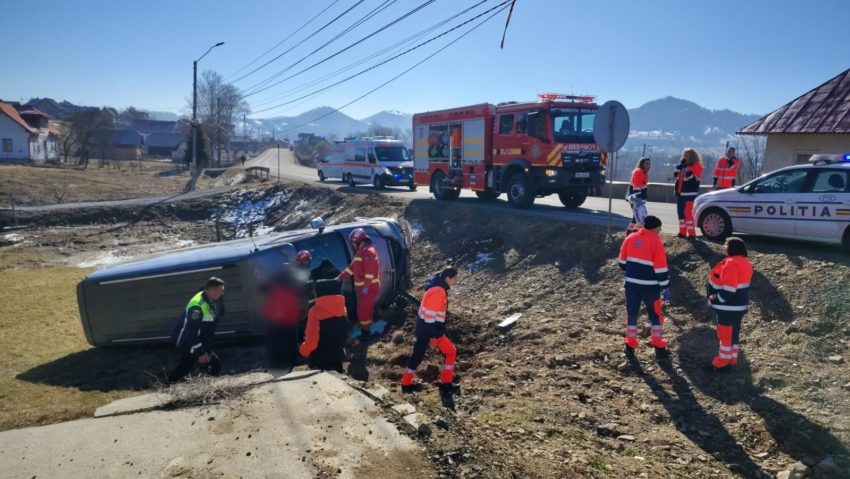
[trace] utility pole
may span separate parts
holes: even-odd
[[[196,175],[198,169],[197,160],[197,78],[197,63],[214,48],[225,44],[222,42],[218,42],[207,50],[203,55],[193,62],[193,104],[192,127],[192,176]]]
[[[280,180],[280,145],[276,140],[277,146],[277,181],[279,184]]]

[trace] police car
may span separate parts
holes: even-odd
[[[838,155],[818,155],[812,156],[808,164],[791,166],[769,173],[738,187],[711,192],[697,197],[694,204],[694,214],[698,221],[698,225],[705,237],[712,240],[720,240],[735,232],[814,241],[850,245],[850,154]]]

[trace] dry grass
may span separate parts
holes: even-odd
[[[143,164],[143,168],[129,168],[125,163],[120,170],[112,166],[99,168],[95,164],[84,170],[64,168],[37,167],[13,165],[0,165],[0,207],[9,207],[13,196],[16,205],[36,205],[97,200],[110,200],[178,193],[182,191],[188,179],[188,173],[177,174],[173,171],[162,169],[170,165],[158,165],[154,166]]]
[[[62,368],[62,358],[89,349],[81,329],[74,291],[74,287],[87,271],[79,268],[0,269],[0,288],[4,293],[4,300],[0,302],[0,412],[0,430],[50,423],[90,415],[98,407],[111,400],[130,395],[131,391],[122,390],[102,391],[96,389],[74,387],[62,384],[62,378],[54,374],[43,377],[38,374],[38,368],[59,361],[51,372]]]

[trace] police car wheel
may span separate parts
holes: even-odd
[[[710,240],[715,241],[721,240],[731,235],[732,231],[732,226],[730,217],[723,211],[717,208],[711,208],[703,213],[699,220],[699,227],[705,237]]]
[[[845,231],[843,237],[843,245],[849,249],[850,249],[850,226],[848,226]]]

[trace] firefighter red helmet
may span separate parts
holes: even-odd
[[[309,265],[312,258],[312,256],[310,252],[306,250],[302,250],[296,253],[295,259],[299,263],[305,265]]]
[[[356,246],[361,242],[369,239],[367,233],[361,228],[357,228],[352,230],[348,238],[351,243]]]

